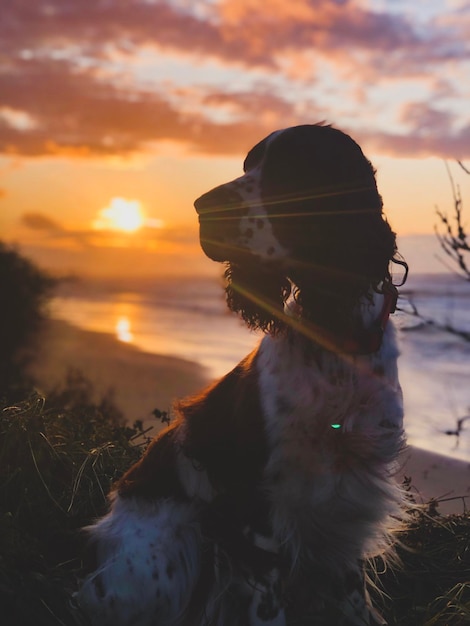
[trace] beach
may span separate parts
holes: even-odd
[[[411,479],[409,492],[417,504],[427,504],[432,500],[438,501],[438,511],[442,514],[462,514],[470,508],[470,466],[468,462],[459,460],[413,446],[408,446],[400,458],[400,469],[397,478],[401,483],[405,477]]]
[[[195,393],[209,383],[211,378],[209,371],[199,364],[181,358],[145,352],[133,346],[118,340],[110,334],[81,329],[64,321],[51,319],[47,323],[40,342],[41,347],[32,371],[38,382],[39,389],[45,392],[62,383],[69,369],[81,370],[94,385],[96,401],[109,391],[113,390],[115,403],[123,412],[130,423],[140,418],[146,426],[153,426],[156,435],[161,424],[151,415],[154,408],[168,412],[175,400]],[[411,478],[410,492],[418,504],[424,504],[433,499],[439,500],[439,512],[444,513],[463,513],[470,503],[470,463],[409,445],[401,457],[397,479],[401,483],[404,477]]]
[[[46,393],[55,387],[62,384],[70,370],[79,370],[92,382],[94,389],[94,398],[96,402],[111,390],[115,403],[131,424],[138,419],[143,421],[146,426],[158,424],[151,414],[153,410],[168,411],[176,399],[195,393],[208,382],[208,375],[203,366],[181,358],[144,352],[134,346],[117,340],[110,334],[81,329],[64,321],[51,319],[47,321],[40,340],[40,349],[30,370],[38,384],[39,391]]]

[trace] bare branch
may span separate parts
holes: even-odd
[[[459,337],[465,341],[470,343],[470,331],[456,328],[448,323],[444,323],[436,322],[436,320],[422,315],[418,309],[412,298],[412,293],[406,295],[401,294],[400,298],[406,301],[408,306],[405,308],[399,304],[396,309],[405,314],[420,320],[422,326],[431,326],[440,330]],[[404,331],[412,331],[415,327],[406,328],[405,326]]]
[[[470,281],[470,266],[467,264],[468,258],[465,253],[470,252],[470,246],[467,240],[467,234],[463,220],[463,203],[459,186],[455,182],[447,162],[444,162],[450,182],[453,200],[453,205],[454,213],[452,222],[447,215],[436,207],[435,211],[445,232],[441,234],[435,225],[435,233],[441,247],[445,254],[449,256],[459,269],[458,275],[466,280]],[[460,161],[457,161],[460,166],[466,173],[470,173]]]
[[[466,168],[460,160],[457,160],[458,165],[462,168],[464,172],[470,175],[470,170]]]

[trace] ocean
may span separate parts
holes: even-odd
[[[51,304],[51,315],[85,329],[113,334],[121,341],[128,342],[147,352],[179,357],[199,363],[211,378],[219,377],[236,365],[260,340],[261,334],[249,331],[237,317],[229,313],[226,307],[221,279],[209,277],[183,278],[176,279],[102,280],[65,282]],[[399,298],[399,310],[393,317],[399,329],[401,353],[399,364],[401,382],[404,394],[407,438],[410,444],[470,462],[470,342],[443,328],[448,327],[470,333],[470,283],[450,273],[415,274],[410,277]]]

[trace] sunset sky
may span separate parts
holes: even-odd
[[[243,157],[251,146],[273,130],[291,125],[326,121],[352,134],[378,170],[378,181],[389,220],[400,236],[433,232],[436,205],[444,211],[452,208],[450,188],[444,161],[448,162],[465,200],[470,207],[470,180],[454,161],[470,164],[470,1],[463,0],[143,0],[1,0],[0,13],[0,239],[15,242],[46,268],[101,274],[206,269],[210,266],[199,250],[193,199],[210,188],[240,174]]]

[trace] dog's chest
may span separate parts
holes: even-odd
[[[396,374],[396,354],[390,358],[376,357],[369,362],[362,360],[359,365],[332,355],[324,354],[315,359],[307,355],[301,342],[268,338],[261,345],[258,365],[261,398],[270,453],[265,473],[268,489],[276,506],[294,508],[323,505],[331,500],[337,502],[338,490],[344,489],[350,491],[348,484],[363,473],[370,473],[391,461],[395,456],[401,435],[402,421],[401,395]],[[358,499],[364,495],[357,490]]]

